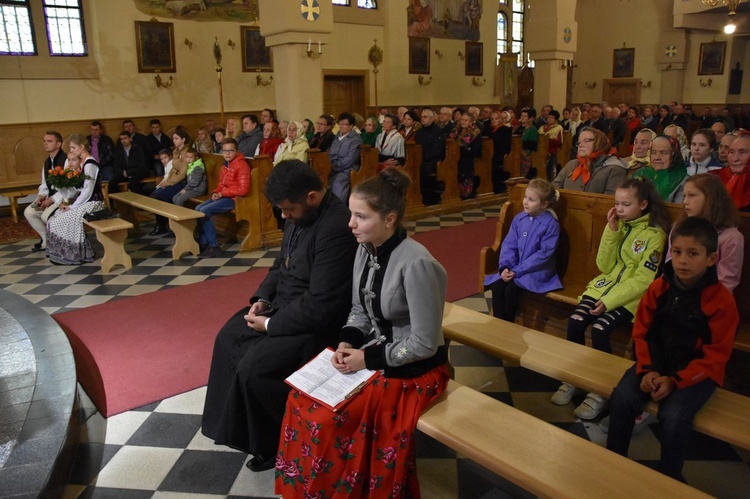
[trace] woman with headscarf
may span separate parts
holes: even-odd
[[[581,131],[578,139],[577,158],[567,163],[558,174],[552,183],[557,188],[596,193],[614,194],[617,187],[627,175],[627,166],[624,161],[610,154],[610,141],[604,133],[592,127],[584,127]]]
[[[637,171],[632,177],[647,179],[652,182],[660,198],[667,202],[681,202],[683,182],[687,176],[686,167],[677,141],[669,136],[661,135],[652,140],[650,155],[651,166]]]
[[[670,124],[663,129],[663,134],[674,138],[678,141],[683,158],[686,162],[688,160],[690,153],[690,146],[686,135],[683,128],[674,124]]]
[[[272,121],[268,121],[263,126],[263,138],[257,149],[256,155],[266,155],[274,159],[278,149],[285,140],[281,138],[281,134],[278,125]]]
[[[312,139],[315,133],[315,129],[314,124],[310,119],[305,118],[302,122],[304,130],[304,135],[308,142],[309,143]]]
[[[650,129],[644,128],[637,133],[634,138],[633,149],[633,154],[629,157],[625,159],[628,165],[628,175],[632,175],[641,169],[646,168],[651,166],[650,155],[651,144],[653,140],[657,135]]]
[[[460,195],[461,199],[468,199],[476,197],[476,191],[479,183],[475,181],[474,168],[474,159],[481,157],[482,151],[482,139],[480,131],[473,121],[473,118],[468,113],[464,113],[449,137],[457,142],[460,147],[460,154],[458,162],[458,180]]]
[[[581,110],[576,107],[571,110],[570,118],[567,123],[566,131],[570,132],[571,136],[575,136],[578,130],[582,123],[581,118]]]
[[[277,150],[273,163],[274,166],[282,161],[292,159],[297,159],[307,164],[309,145],[305,136],[300,134],[304,129],[302,123],[294,121],[290,121],[287,130],[287,137],[283,144]]]
[[[728,156],[729,160],[728,167],[718,170],[714,170],[710,173],[717,175],[721,179],[730,195],[737,209],[744,212],[750,212],[750,134],[744,133],[735,138],[730,147]]]
[[[376,140],[382,129],[379,121],[375,116],[371,116],[366,119],[363,130],[361,136],[363,144],[369,145],[375,147]]]

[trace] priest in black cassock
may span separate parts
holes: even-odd
[[[278,163],[269,176],[265,188],[269,202],[280,209],[286,222],[280,252],[266,277],[250,300],[251,306],[241,310],[228,320],[218,334],[215,343],[202,422],[202,433],[219,444],[229,446],[253,455],[246,465],[255,472],[273,468],[289,386],[283,380],[329,345],[335,348],[351,307],[351,285],[353,264],[357,243],[348,226],[350,214],[347,206],[323,186],[320,177],[306,164],[296,159]]]

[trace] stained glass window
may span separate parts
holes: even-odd
[[[499,54],[507,52],[507,16],[502,12],[498,12],[497,19],[497,42],[498,62],[499,60]]]
[[[44,10],[50,54],[56,56],[87,55],[87,47],[83,23],[83,14],[80,0],[44,0]]]
[[[0,54],[7,55],[36,55],[37,53],[34,36],[33,24],[31,18],[28,0],[0,0]]]

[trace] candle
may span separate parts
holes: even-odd
[[[310,52],[311,52],[311,40],[309,37],[308,42],[307,51]]]

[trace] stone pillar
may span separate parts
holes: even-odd
[[[534,107],[539,108],[543,105],[550,104],[556,109],[561,109],[565,106],[567,89],[567,61],[573,60],[577,47],[577,25],[575,18],[576,0],[534,0],[533,9],[526,10],[526,49],[531,59],[535,61],[534,78]]]
[[[305,3],[274,0],[259,0],[259,4],[261,35],[265,37],[266,45],[271,48],[274,71],[274,85],[276,93],[276,106],[279,119],[290,120],[314,119],[323,112],[323,80],[322,65],[318,50],[324,51],[333,30],[333,9],[332,2],[325,0],[309,0]],[[312,52],[312,58],[307,53],[308,45]]]

